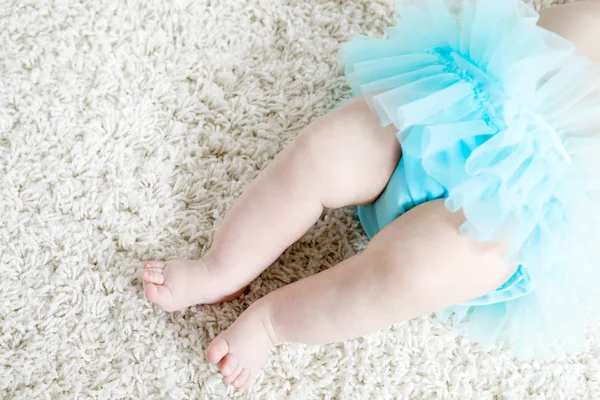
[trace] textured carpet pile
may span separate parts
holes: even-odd
[[[205,362],[203,352],[207,344],[253,301],[278,287],[335,265],[364,246],[366,240],[351,210],[327,211],[316,226],[260,277],[240,299],[225,305],[194,307],[171,315],[155,309],[145,300],[139,273],[143,260],[201,256],[226,210],[257,174],[302,127],[349,95],[334,55],[342,43],[359,33],[379,35],[391,21],[392,2],[384,0],[111,0],[1,0],[0,5],[0,399],[228,399],[386,399],[390,398],[443,399],[526,399],[598,398],[600,394],[600,330],[590,332],[590,353],[545,364],[518,361],[508,351],[470,343],[428,316],[364,338],[330,346],[286,345],[276,349],[250,392],[238,395],[222,381],[216,369]]]

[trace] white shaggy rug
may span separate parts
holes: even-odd
[[[197,307],[171,315],[153,308],[144,298],[139,269],[145,259],[200,256],[209,244],[219,222],[236,197],[299,129],[349,95],[334,54],[355,33],[379,34],[391,20],[390,0],[1,0],[0,9],[0,399],[247,399],[471,399],[567,399],[600,398],[600,329],[590,332],[590,353],[541,365],[518,361],[509,352],[467,342],[432,318],[425,317],[359,340],[328,346],[285,345],[276,350],[250,392],[238,396],[203,358],[204,347],[254,300],[276,288],[333,265],[364,247],[365,237],[351,210],[328,211],[315,228],[257,280],[246,295],[229,304]]]

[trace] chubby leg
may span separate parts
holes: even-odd
[[[395,322],[406,320],[484,295],[498,287],[512,275],[516,268],[504,265],[502,261],[505,248],[501,244],[473,242],[457,233],[463,219],[460,214],[450,214],[439,200],[415,208],[392,223],[372,240],[365,252],[349,259],[333,268],[275,291],[255,303],[234,322],[231,327],[213,341],[207,350],[207,357],[210,362],[217,363],[226,380],[238,387],[248,387],[264,362],[271,347],[284,342],[297,342],[311,344],[327,343],[358,337],[384,328]],[[600,31],[600,0],[590,0],[544,10],[539,24],[573,41],[579,53],[600,63],[600,48],[594,45]]]
[[[540,18],[539,25],[560,35],[567,38],[575,43],[579,53],[589,58],[596,63],[600,63],[600,46],[598,46],[598,39],[600,36],[600,0],[586,0],[550,8],[543,11]]]
[[[220,302],[234,297],[278,257],[290,245],[302,236],[320,216],[324,207],[333,208],[372,202],[383,191],[399,160],[400,150],[393,127],[381,128],[363,98],[356,99],[323,117],[308,127],[289,145],[281,152],[240,198],[225,218],[210,249],[200,261],[173,260],[166,262],[151,262],[146,264],[143,279],[146,284],[146,297],[165,310],[174,311],[194,304]]]
[[[500,244],[474,242],[461,235],[458,229],[464,220],[460,213],[450,214],[441,200],[424,204],[406,213],[375,236],[363,253],[350,258],[333,268],[276,290],[255,303],[233,323],[231,327],[215,339],[207,350],[208,361],[218,364],[223,374],[239,388],[249,385],[264,363],[272,346],[285,342],[296,342],[308,344],[324,344],[358,337],[383,329],[396,322],[407,320],[489,293],[504,283],[517,269],[504,264],[503,259],[506,249]]]

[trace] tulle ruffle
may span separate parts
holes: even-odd
[[[596,244],[600,215],[600,69],[585,58],[575,55],[573,45],[565,39],[537,26],[538,13],[518,0],[466,0],[454,11],[444,0],[422,0],[413,3],[399,2],[397,8],[397,25],[387,30],[387,39],[360,37],[347,44],[339,54],[355,96],[364,95],[383,126],[395,124],[405,158],[417,161],[420,168],[445,191],[447,209],[453,211],[462,210],[467,220],[460,231],[478,241],[501,241],[511,244],[506,260],[512,265],[520,265],[535,285],[535,290],[516,299],[487,305],[459,305],[439,313],[470,337],[487,341],[506,340],[523,356],[549,356],[582,349],[588,313],[599,303],[600,247]]]

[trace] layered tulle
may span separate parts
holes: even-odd
[[[537,27],[538,13],[518,0],[466,0],[454,11],[444,0],[422,0],[411,4],[400,1],[397,6],[397,25],[386,31],[387,39],[358,37],[341,50],[340,58],[347,68],[347,78],[356,96],[364,95],[383,125],[395,124],[403,152],[403,161],[396,172],[412,182],[411,187],[426,186],[425,192],[445,197],[449,211],[462,211],[467,219],[460,231],[477,241],[504,241],[511,245],[506,262],[520,266],[521,279],[526,274],[528,288],[519,296],[509,296],[507,301],[476,301],[453,307],[439,314],[473,338],[486,341],[507,340],[523,356],[551,356],[564,351],[576,351],[582,349],[586,324],[600,296],[600,245],[596,243],[600,218],[600,68],[585,58],[576,55],[570,41]],[[373,213],[377,226],[364,227],[372,234],[406,210],[397,205],[409,204],[413,195],[389,188],[382,198],[363,213]],[[408,200],[389,199],[405,195]]]

